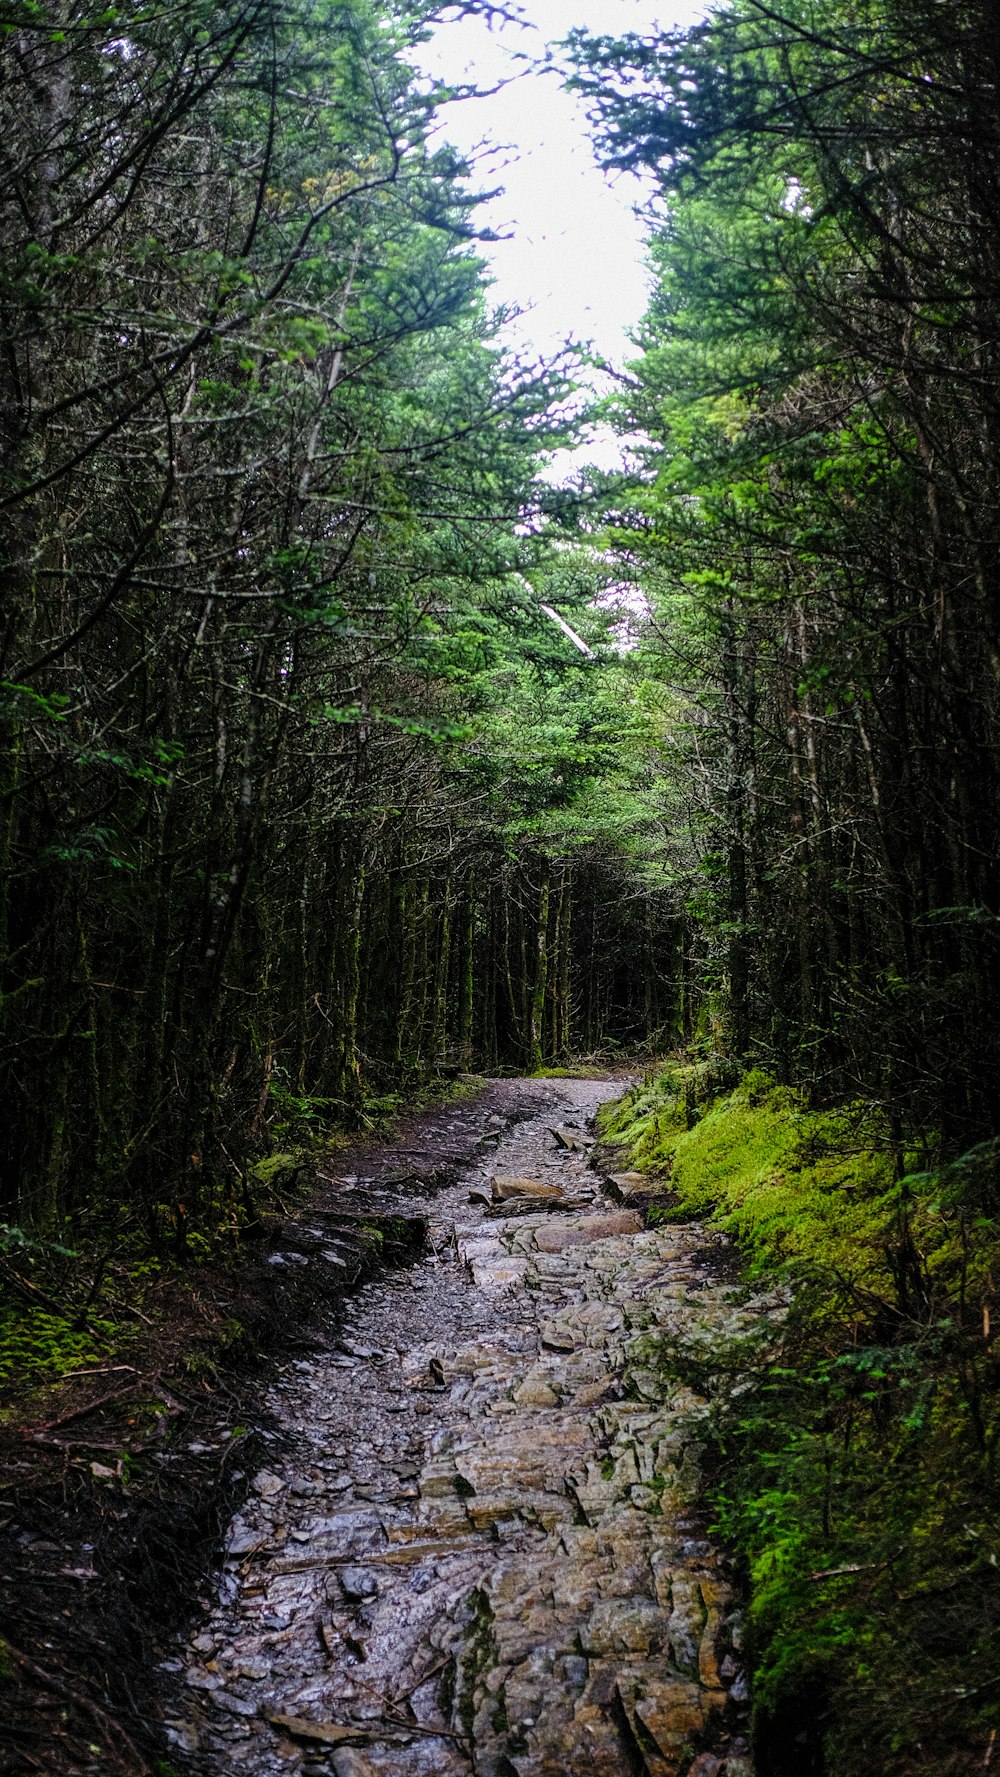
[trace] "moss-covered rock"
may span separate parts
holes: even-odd
[[[291,1150],[270,1155],[254,1163],[249,1169],[249,1177],[253,1186],[267,1196],[289,1197],[298,1194],[311,1186],[316,1178],[316,1157],[304,1150]]]

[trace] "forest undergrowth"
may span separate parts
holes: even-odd
[[[210,1377],[267,1336],[267,1327],[252,1325],[261,1318],[246,1302],[248,1321],[217,1308],[218,1294],[247,1299],[260,1289],[255,1257],[287,1219],[299,1214],[316,1187],[318,1167],[360,1143],[391,1143],[402,1118],[476,1098],[484,1083],[475,1075],[424,1084],[406,1103],[399,1095],[367,1100],[351,1131],[290,1110],[272,1133],[271,1152],[247,1168],[232,1215],[205,1234],[186,1228],[183,1240],[166,1240],[152,1251],[142,1224],[123,1215],[110,1230],[102,1217],[75,1230],[73,1247],[0,1223],[0,1427],[19,1425],[34,1412],[43,1415],[76,1407],[72,1385],[80,1376],[120,1366],[141,1375],[153,1350],[160,1366],[178,1364],[194,1378]]]
[[[986,1768],[992,1753],[1000,1647],[996,1457],[1000,1421],[992,1317],[1000,1250],[995,1221],[998,1145],[985,1142],[949,1165],[931,1166],[925,1153],[899,1153],[883,1113],[865,1103],[821,1109],[759,1068],[746,1072],[734,1087],[727,1068],[699,1062],[657,1069],[602,1114],[602,1140],[664,1188],[648,1213],[657,1221],[702,1217],[731,1234],[744,1258],[746,1290],[777,1289],[787,1306],[763,1318],[756,1338],[733,1343],[723,1373],[701,1374],[697,1352],[688,1353],[693,1375],[714,1393],[714,1508],[717,1525],[745,1563],[749,1587],[756,1741],[761,1768],[776,1777],[811,1771],[855,1777],[956,1773]]]

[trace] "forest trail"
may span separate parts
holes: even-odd
[[[166,1672],[170,1739],[201,1777],[331,1773],[331,1777],[577,1777],[751,1777],[737,1611],[723,1555],[708,1541],[700,1514],[699,1420],[707,1404],[671,1373],[670,1354],[681,1342],[705,1355],[754,1309],[736,1305],[707,1232],[696,1224],[646,1230],[636,1207],[613,1199],[588,1162],[587,1121],[621,1081],[498,1081],[488,1102],[451,1111],[450,1129],[480,1117],[482,1162],[432,1196],[425,1256],[409,1270],[383,1275],[352,1298],[326,1349],[287,1365],[268,1391],[274,1452],[230,1526],[215,1607]],[[428,1215],[428,1201],[411,1181],[329,1180],[351,1206]]]

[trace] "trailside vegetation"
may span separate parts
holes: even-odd
[[[761,1769],[775,1777],[804,1773],[956,1774],[982,1768],[996,1728],[1000,1601],[997,1537],[1000,1380],[989,1334],[1000,1248],[991,1205],[998,1175],[996,1142],[982,1144],[950,1164],[898,1171],[885,1113],[865,1101],[823,1111],[758,1067],[728,1091],[716,1065],[688,1063],[654,1072],[602,1116],[602,1138],[627,1164],[650,1174],[653,1220],[705,1218],[737,1239],[747,1259],[746,1290],[762,1313],[756,1337],[733,1339],[725,1362],[706,1363],[695,1347],[679,1355],[692,1382],[713,1400],[715,1521],[746,1564],[750,1588],[748,1648],[753,1672],[755,1748]]]
[[[658,1213],[712,1214],[742,1242],[771,1306],[762,1349],[734,1351],[735,1386],[719,1402],[719,1511],[751,1571],[758,1755],[769,1776],[946,1777],[991,1764],[997,1723],[996,1372],[1000,1107],[1000,110],[995,19],[983,0],[725,0],[691,30],[615,39],[574,33],[567,52],[606,163],[649,180],[651,304],[605,412],[622,432],[630,472],[554,489],[545,468],[570,431],[575,357],[522,363],[504,345],[480,253],[474,176],[436,129],[445,90],[417,75],[414,50],[441,15],[433,0],[254,0],[82,8],[76,0],[11,0],[0,35],[0,925],[0,1267],[6,1320],[38,1373],[85,1363],[121,1332],[115,1265],[192,1266],[259,1232],[265,1199],[336,1129],[366,1127],[430,1082],[478,1068],[532,1072],[607,1053],[687,1051],[688,1063],[631,1096],[605,1133],[664,1182]]]
[[[0,330],[2,544],[0,1026],[5,1111],[0,1146],[0,1220],[38,1241],[136,1240],[182,1258],[255,1222],[254,1161],[272,1149],[374,1115],[442,1068],[529,1067],[673,1028],[669,957],[674,906],[634,888],[651,812],[625,793],[645,776],[661,713],[615,645],[608,570],[545,515],[560,497],[538,478],[547,451],[563,440],[570,365],[517,363],[499,343],[477,244],[473,176],[434,132],[440,99],[411,65],[425,14],[329,0],[87,10],[60,0],[16,7],[3,32]],[[563,608],[590,638],[584,653],[541,606]]]
[[[733,0],[684,33],[572,40],[575,74],[609,165],[641,170],[651,183],[651,303],[612,404],[636,469],[608,504],[607,544],[648,602],[647,671],[673,692],[674,852],[698,967],[698,1067],[650,1083],[607,1128],[635,1163],[661,1177],[664,1213],[711,1214],[739,1240],[765,1292],[786,1291],[761,1351],[734,1351],[736,1393],[720,1393],[718,1511],[750,1571],[757,1755],[768,1774],[958,1773],[987,1768],[996,1754],[998,1625],[996,1316],[1000,1026],[997,578],[1000,151],[995,19],[982,4]]]
[[[636,459],[636,476],[610,505],[609,542],[650,603],[650,662],[687,702],[688,744],[680,766],[697,842],[690,881],[705,917],[706,984],[714,972],[721,1045],[832,1101],[862,1096],[882,1104],[901,1142],[935,1133],[949,1154],[1000,1131],[1000,908],[997,525],[1000,521],[997,270],[1000,260],[1000,137],[993,14],[977,0],[818,4],[818,0],[737,0],[685,34],[576,41],[577,75],[609,165],[642,169],[652,183],[651,302],[613,408]]]

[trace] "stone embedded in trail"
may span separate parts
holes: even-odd
[[[563,1199],[564,1193],[559,1186],[542,1183],[531,1178],[513,1175],[495,1174],[491,1183],[492,1202],[503,1202],[524,1197],[543,1199]]]
[[[611,1194],[617,1201],[625,1203],[638,1198],[643,1199],[660,1194],[667,1188],[666,1182],[638,1172],[624,1172],[606,1175],[605,1181]]]
[[[577,1126],[569,1125],[564,1125],[549,1129],[551,1134],[561,1149],[567,1152],[578,1154],[586,1154],[594,1144],[594,1140],[583,1135]]]
[[[339,1576],[341,1587],[346,1597],[351,1600],[364,1600],[378,1596],[378,1581],[371,1570],[360,1566],[346,1566],[340,1570]]]
[[[552,1407],[559,1405],[560,1396],[553,1388],[545,1376],[533,1371],[514,1391],[512,1399],[520,1405]]]
[[[580,1217],[569,1223],[563,1222],[542,1225],[534,1231],[534,1243],[540,1252],[559,1253],[567,1249],[606,1239],[612,1236],[639,1233],[644,1225],[637,1212],[625,1210],[617,1213]]]
[[[265,1717],[271,1726],[298,1738],[333,1745],[352,1740],[366,1740],[371,1737],[367,1730],[330,1722],[314,1722],[305,1718],[276,1714]]]
[[[364,1754],[352,1746],[335,1750],[332,1756],[332,1764],[335,1777],[379,1777],[376,1768]],[[304,1777],[312,1776],[303,1765]]]
[[[252,1485],[254,1491],[264,1499],[272,1499],[284,1490],[285,1482],[278,1476],[267,1470],[261,1470],[254,1478]]]
[[[365,1286],[337,1335],[342,1347],[280,1377],[267,1404],[292,1447],[286,1471],[271,1452],[233,1526],[217,1612],[196,1645],[218,1670],[189,1666],[185,1698],[171,1709],[171,1732],[191,1756],[194,1777],[472,1777],[754,1777],[744,1740],[746,1682],[739,1659],[739,1622],[723,1562],[699,1522],[700,1445],[708,1402],[680,1380],[674,1352],[689,1345],[710,1370],[713,1339],[723,1345],[760,1307],[739,1307],[705,1268],[706,1230],[691,1225],[646,1229],[636,1206],[587,1204],[597,1185],[568,1143],[544,1185],[537,1176],[551,1158],[552,1108],[568,1113],[558,1127],[571,1138],[610,1084],[560,1081],[547,1110],[504,1134],[485,1213],[468,1207],[468,1178],[435,1196],[432,1250],[421,1265]]]

